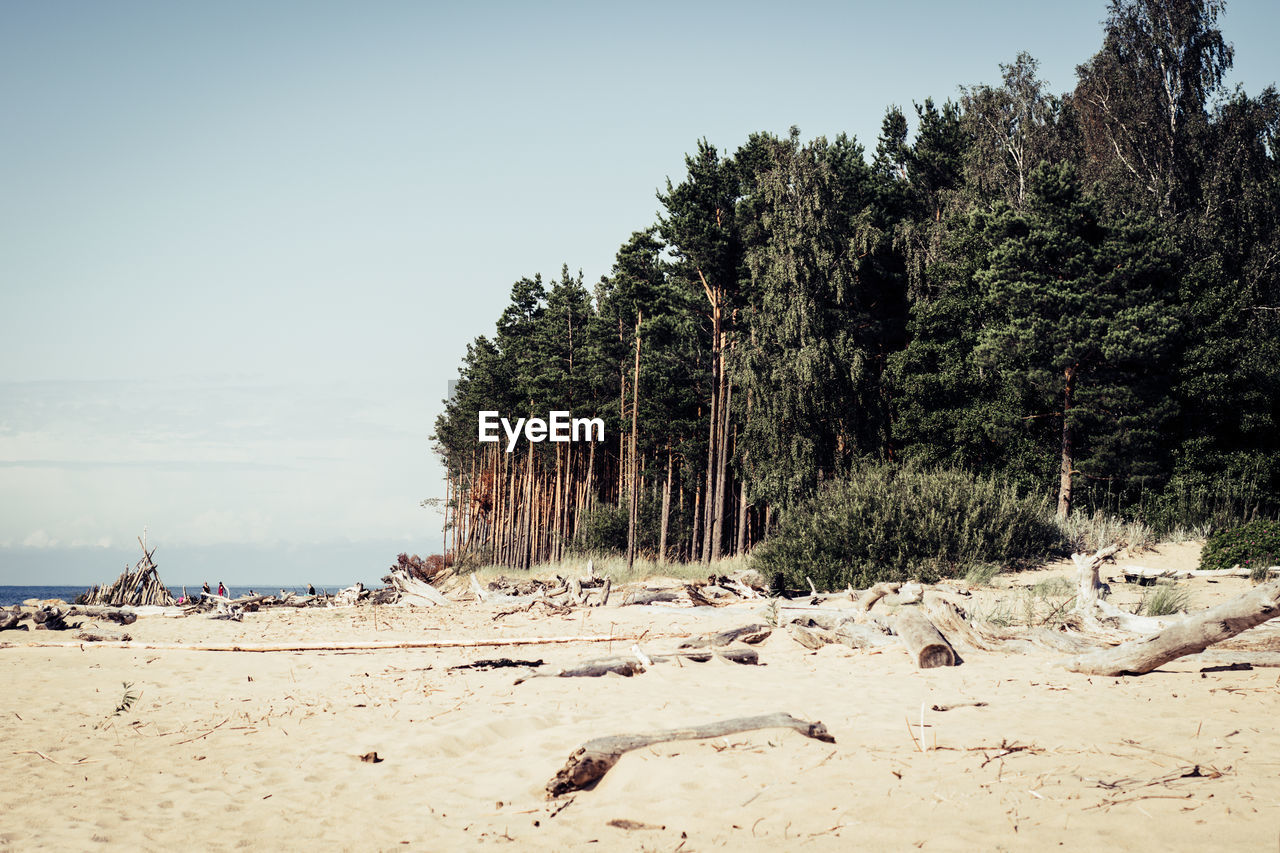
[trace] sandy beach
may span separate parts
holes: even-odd
[[[813,653],[779,629],[758,646],[760,666],[671,660],[633,677],[516,679],[628,650],[636,640],[648,655],[670,652],[684,637],[761,621],[762,603],[690,608],[609,605],[562,616],[520,613],[496,619],[493,604],[462,600],[448,609],[393,606],[262,610],[237,622],[149,614],[128,627],[132,649],[88,643],[46,648],[28,643],[68,641],[59,631],[0,634],[2,679],[0,845],[19,849],[244,849],[439,850],[464,848],[654,850],[1096,850],[1273,849],[1280,837],[1280,669],[1200,672],[1205,663],[1185,657],[1142,677],[1105,678],[1068,673],[1055,653],[967,652],[960,666],[919,671],[899,646],[868,652],[831,644]],[[544,787],[579,744],[598,736],[659,730],[777,711],[825,724],[836,741],[830,745],[782,728],[659,745],[626,754],[595,788],[549,801]],[[319,644],[424,640],[495,645],[343,652],[209,652],[142,645]],[[1050,577],[1070,577],[1069,563],[1000,577],[993,588],[973,592],[991,607]],[[1249,588],[1248,580],[1188,581],[1194,608],[1207,606]],[[1119,561],[1153,566],[1194,564],[1195,546],[1171,546]],[[498,657],[544,661],[539,669],[452,669]],[[600,637],[596,642],[511,645],[513,638]],[[1266,640],[1280,633],[1266,624],[1249,633]],[[118,713],[127,684],[137,700]],[[1117,603],[1139,592],[1116,588]]]

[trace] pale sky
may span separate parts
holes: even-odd
[[[886,105],[958,96],[957,85],[998,81],[998,64],[1029,50],[1055,92],[1072,87],[1075,68],[1100,45],[1104,2],[689,3],[131,2],[0,2],[0,9],[0,398],[0,584],[78,583],[113,578],[143,527],[168,556],[167,582],[199,582],[195,568],[225,563],[228,583],[291,580],[306,548],[316,583],[375,578],[399,550],[439,551],[439,514],[418,504],[444,491],[428,437],[468,340],[491,331],[512,283],[523,275],[557,276],[562,262],[596,282],[628,235],[656,220],[656,193],[702,137],[731,152],[755,130],[784,134],[798,124],[804,138],[850,132],[872,150]],[[1221,24],[1236,48],[1235,80],[1253,94],[1279,78],[1277,4],[1234,0]]]

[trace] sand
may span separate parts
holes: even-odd
[[[761,667],[713,662],[657,665],[632,678],[535,678],[513,685],[521,670],[450,670],[452,666],[500,656],[547,661],[544,670],[628,649],[630,641],[559,645],[340,652],[266,653],[25,646],[26,642],[67,639],[54,633],[0,635],[0,777],[0,844],[19,849],[233,849],[438,850],[466,848],[633,850],[1124,850],[1275,849],[1280,825],[1280,668],[1200,674],[1200,664],[1184,658],[1146,676],[1115,679],[1069,674],[1055,654],[970,653],[960,667],[917,671],[901,648],[871,654],[833,645],[811,653],[780,630],[759,646]],[[126,629],[137,642],[197,644],[499,639],[506,637],[647,635],[641,644],[651,654],[675,648],[676,636],[759,621],[759,604],[717,608],[605,607],[563,617],[521,614],[494,620],[495,606],[471,602],[446,609],[375,607],[253,612],[242,623],[148,615]],[[543,788],[573,750],[587,739],[780,711],[825,723],[837,742],[829,745],[782,729],[655,746],[625,755],[595,788],[549,803]],[[1059,564],[1024,575],[1005,575],[974,597],[989,608],[1028,595],[1023,588],[1071,571]],[[1206,606],[1248,588],[1248,581],[1190,581],[1195,606]],[[1128,558],[1147,566],[1194,564],[1195,545]],[[127,681],[138,699],[117,715]],[[1115,601],[1138,597],[1139,590],[1116,587]],[[943,713],[930,706],[976,702]]]

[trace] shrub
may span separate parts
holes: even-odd
[[[1238,565],[1261,574],[1267,567],[1280,564],[1280,521],[1259,519],[1240,526],[1215,533],[1208,540],[1202,552],[1200,565],[1201,569],[1226,569]]]
[[[960,470],[874,464],[858,469],[848,477],[825,484],[813,498],[782,514],[777,531],[756,550],[757,568],[766,573],[780,572],[791,587],[807,588],[806,575],[822,588],[864,587],[879,581],[905,580],[912,575],[928,582],[981,563],[1030,561],[1044,557],[1062,542],[1045,501],[1024,497],[994,479],[976,478]]]
[[[585,515],[577,544],[581,551],[589,553],[609,554],[626,553],[629,518],[627,507],[604,503],[597,503]]]

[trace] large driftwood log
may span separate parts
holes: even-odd
[[[1189,617],[1153,635],[1079,657],[1068,662],[1065,667],[1072,671],[1095,675],[1115,676],[1147,673],[1176,658],[1201,652],[1211,645],[1234,636],[1280,615],[1280,581],[1272,581],[1198,614]]]
[[[1126,579],[1135,578],[1149,580],[1164,578],[1179,580],[1193,578],[1218,578],[1222,577],[1239,578],[1247,578],[1252,576],[1254,570],[1245,568],[1214,569],[1200,570],[1156,569],[1138,566],[1127,566],[1123,569]],[[1270,576],[1280,575],[1280,566],[1273,566],[1265,569]]]
[[[626,752],[664,742],[703,739],[768,728],[790,728],[807,737],[830,743],[836,742],[821,722],[806,722],[783,712],[765,715],[732,719],[703,725],[644,734],[617,735],[592,739],[576,750],[546,787],[549,797],[556,797],[593,786],[611,769]]]
[[[948,642],[918,607],[908,607],[900,611],[893,623],[894,629],[908,649],[919,668],[923,669],[956,665],[956,656]]]

